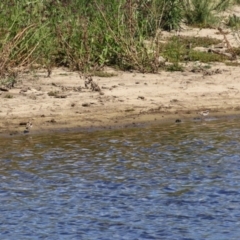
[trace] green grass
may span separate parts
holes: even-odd
[[[171,72],[177,71],[181,71],[181,73],[184,69],[183,66],[182,66],[178,63],[173,63],[173,64],[166,66],[165,70]]]
[[[179,71],[179,64],[180,62],[191,61],[199,61],[203,63],[219,62],[223,62],[228,59],[227,58],[226,56],[221,55],[210,52],[206,52],[202,51],[194,50],[195,47],[201,47],[210,48],[212,44],[217,44],[221,42],[220,40],[206,37],[193,37],[183,36],[179,37],[174,36],[169,39],[165,45],[164,43],[161,47],[161,51],[164,57],[168,59],[169,61],[173,63],[173,65],[167,70],[174,71]],[[183,67],[180,67],[180,71],[181,69]],[[191,47],[189,46],[191,43]]]
[[[162,50],[160,42],[161,34],[159,29],[171,30],[178,29],[183,21],[193,25],[206,26],[213,23],[215,18],[214,14],[227,8],[230,0],[150,0],[143,0],[139,1],[131,0],[39,0],[32,1],[26,0],[1,0],[0,5],[0,76],[3,76],[14,67],[29,67],[38,64],[48,69],[55,67],[64,66],[74,70],[85,72],[97,71],[104,66],[114,66],[122,70],[134,69],[143,72],[157,72],[160,66],[157,60]],[[163,51],[176,63],[182,60],[182,51],[184,53],[186,39],[182,39],[177,43],[169,42],[177,49],[176,53],[171,52],[168,48]],[[211,39],[198,40],[205,44]],[[193,45],[200,44],[194,41]],[[145,45],[147,40],[149,44]]]
[[[231,0],[184,0],[183,2],[182,0],[184,11],[184,15],[187,23],[194,26],[203,28],[206,27],[215,27],[221,20],[217,15],[216,13],[219,13],[227,9],[231,6],[232,2]]]
[[[186,48],[191,42],[191,48],[198,47],[206,47],[206,48],[211,46],[212,45],[217,44],[223,42],[220,40],[215,38],[205,37],[200,37],[184,36],[180,36],[178,37],[174,36],[169,39],[171,43],[171,41],[177,41]]]
[[[204,63],[217,62],[223,62],[228,59],[226,56],[221,55],[213,53],[197,51],[191,51],[189,55],[190,60],[193,61],[199,61]]]
[[[240,17],[239,17],[234,14],[230,16],[229,16],[228,20],[227,25],[228,26],[231,28],[236,29],[238,30],[240,26]]]
[[[156,31],[159,26],[159,21],[161,13],[160,5],[158,0],[149,1],[140,1],[139,3],[129,0],[71,0],[67,1],[53,0],[37,0],[33,2],[26,0],[3,0],[0,4],[0,53],[2,57],[0,60],[0,73],[13,66],[30,66],[35,63],[39,63],[47,68],[51,68],[54,66],[63,66],[83,72],[100,68],[105,65],[115,65],[122,69],[136,69],[143,72],[147,71],[156,72],[158,67],[154,64],[157,57],[153,54],[149,54],[144,44],[144,40],[150,36],[156,37]],[[156,44],[152,42],[150,49],[155,50]]]
[[[226,66],[230,66],[239,67],[240,65],[240,63],[236,62],[225,62]]]

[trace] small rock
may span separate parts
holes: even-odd
[[[163,64],[167,61],[166,60],[164,57],[160,56],[159,55],[158,62],[159,64]]]
[[[0,91],[7,91],[9,90],[5,87],[0,87]]]
[[[83,103],[82,106],[85,107],[89,107],[91,105],[88,103]]]
[[[37,99],[36,95],[32,94],[29,96],[30,99],[35,100]]]
[[[27,90],[32,90],[30,89],[32,88],[25,86],[21,88],[20,93],[23,93],[29,91]]]
[[[17,135],[18,133],[18,131],[10,131],[10,133],[8,134],[13,135]]]

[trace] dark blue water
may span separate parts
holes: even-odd
[[[35,136],[22,136],[0,139],[0,239],[102,239],[106,240],[119,239],[135,240],[140,239],[167,239],[171,240],[210,239],[224,240],[228,239],[240,239],[240,125],[237,120],[227,122],[214,122],[172,125],[163,125],[130,130],[104,131],[92,133],[78,133]]]

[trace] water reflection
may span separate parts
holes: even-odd
[[[170,125],[137,129],[89,133],[61,134],[38,136],[25,136],[0,140],[1,151],[0,156],[0,197],[1,201],[0,210],[0,233],[1,239],[154,239],[238,239],[239,235],[240,200],[238,198],[240,186],[239,167],[239,144],[240,126],[236,120],[228,122],[209,122],[205,125],[199,124],[190,124]]]

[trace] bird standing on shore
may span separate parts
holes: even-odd
[[[204,110],[206,111],[202,111],[198,113],[202,116],[201,117],[202,120],[206,118],[205,117],[209,115],[209,110]]]
[[[31,127],[32,129],[33,124],[32,126],[32,122],[28,121],[26,124],[26,129],[25,127],[24,133],[29,133],[30,129]]]

